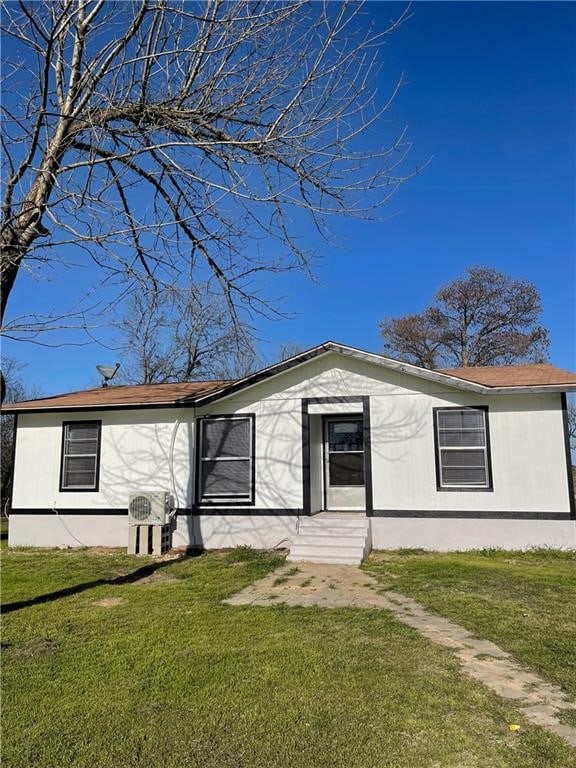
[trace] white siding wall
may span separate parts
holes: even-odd
[[[301,404],[300,399],[271,398],[261,401],[246,400],[236,398],[219,402],[210,407],[197,411],[198,416],[237,413],[254,413],[256,417],[255,465],[256,481],[255,506],[260,508],[277,509],[293,509],[302,507],[302,457]]]
[[[560,394],[482,397],[331,353],[197,411],[199,415],[247,412],[256,414],[256,507],[264,510],[297,509],[302,508],[301,399],[309,397],[370,396],[374,509],[416,511],[568,512],[569,506]],[[179,508],[193,505],[194,468],[194,409],[187,408],[96,412],[92,414],[20,414],[18,431],[13,506],[20,509],[53,509],[64,515],[67,510],[125,508],[131,490],[169,490],[175,493]],[[494,492],[438,492],[436,486],[432,409],[439,405],[489,405]],[[503,542],[508,540],[506,531],[518,531],[520,546],[556,541],[551,531],[566,531],[558,536],[572,545],[574,522],[484,520],[474,530],[469,521],[422,519],[407,520],[375,518],[373,528],[375,546],[427,546],[426,542],[453,541],[493,541],[486,531],[500,531]],[[295,532],[295,517],[240,514],[179,518],[175,544],[201,543],[208,547],[246,543],[271,547]],[[102,439],[99,492],[59,492],[62,421],[74,419],[102,419]],[[69,515],[73,536],[67,535],[55,512],[53,516],[34,516],[35,523],[20,514],[11,521],[10,543],[54,545],[62,535],[61,543],[73,547],[75,538],[92,543],[124,545],[126,520],[120,517],[98,518]],[[311,418],[313,465],[320,465],[315,428],[321,423],[317,405]],[[318,506],[319,484],[314,490],[314,508]]]
[[[53,508],[57,510],[95,508],[127,508],[129,492],[141,490],[168,490],[175,493],[178,506],[187,507],[191,488],[190,457],[193,451],[194,436],[193,409],[155,409],[149,410],[107,411],[78,414],[20,414],[18,418],[13,503],[14,508]],[[75,420],[102,420],[100,468],[100,484],[98,492],[59,492],[62,431],[62,422]]]
[[[484,398],[477,395],[455,396],[451,393],[427,395],[398,395],[372,398],[371,403],[374,508],[406,510],[447,510],[526,511],[557,512],[568,510],[568,491],[560,395],[513,396]],[[433,407],[460,405],[487,405],[492,459],[493,491],[437,491],[434,455]]]
[[[372,447],[373,502],[374,509],[456,511],[460,510],[561,512],[569,509],[568,489],[560,394],[485,396],[458,390],[334,354],[330,354],[228,398],[198,413],[256,412],[257,422],[257,506],[296,507],[301,506],[301,398],[370,395]],[[436,491],[433,421],[433,407],[459,405],[488,405],[494,491]],[[357,404],[348,406],[347,412],[359,412]]]

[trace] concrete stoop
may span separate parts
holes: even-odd
[[[294,539],[287,560],[291,562],[303,562],[344,564],[359,565],[371,549],[370,523],[367,517],[361,514],[336,514],[323,513],[312,517],[301,519],[298,533]]]

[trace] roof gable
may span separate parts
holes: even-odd
[[[415,365],[329,341],[292,358],[264,369],[214,392],[198,397],[197,404],[203,405],[229,396],[253,386],[268,378],[278,375],[296,366],[330,352],[334,352],[385,368],[458,389],[485,395],[528,392],[560,391],[576,391],[576,374],[565,371],[549,364],[541,364],[514,366],[494,366],[495,374],[491,373],[492,369],[488,367],[476,368],[465,368],[430,370]],[[480,372],[476,378],[475,371]]]

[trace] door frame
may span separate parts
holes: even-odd
[[[350,412],[361,412],[363,416],[364,434],[365,469],[365,511],[367,516],[371,517],[373,512],[372,462],[371,457],[371,427],[370,396],[366,395],[350,396],[313,397],[301,399],[302,467],[302,515],[311,516],[311,484],[310,451],[310,419],[309,406],[333,403],[345,403],[351,405]]]

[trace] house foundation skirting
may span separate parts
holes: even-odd
[[[494,548],[520,550],[535,547],[548,547],[560,549],[576,549],[576,522],[572,520],[539,519],[431,518],[411,517],[395,518],[373,517],[371,523],[373,549],[418,548],[435,551],[447,551]]]
[[[531,547],[576,548],[576,521],[567,518],[555,520],[552,512],[549,519],[518,518],[514,519],[491,518],[414,516],[407,512],[403,518],[398,511],[394,516],[374,516],[369,518],[373,549],[419,548],[440,551],[492,548],[513,549],[526,549]],[[262,510],[254,514],[241,510],[178,515],[173,532],[173,546],[212,549],[245,546],[261,549],[289,548],[298,531],[301,516],[297,510]],[[9,545],[40,547],[128,547],[128,515],[120,510],[108,510],[91,514],[88,510],[75,511],[21,510],[12,513],[9,524]]]
[[[124,547],[128,546],[128,520],[127,511],[110,510],[89,514],[85,509],[78,512],[74,510],[54,512],[46,510],[13,512],[9,522],[9,546],[24,547]],[[248,514],[244,511],[235,510],[230,515],[214,512],[198,515],[189,513],[178,515],[172,535],[173,547],[198,547],[209,549],[248,546],[259,549],[288,548],[297,531],[298,515],[291,511],[281,515],[276,509],[268,515],[261,511],[256,514]]]

